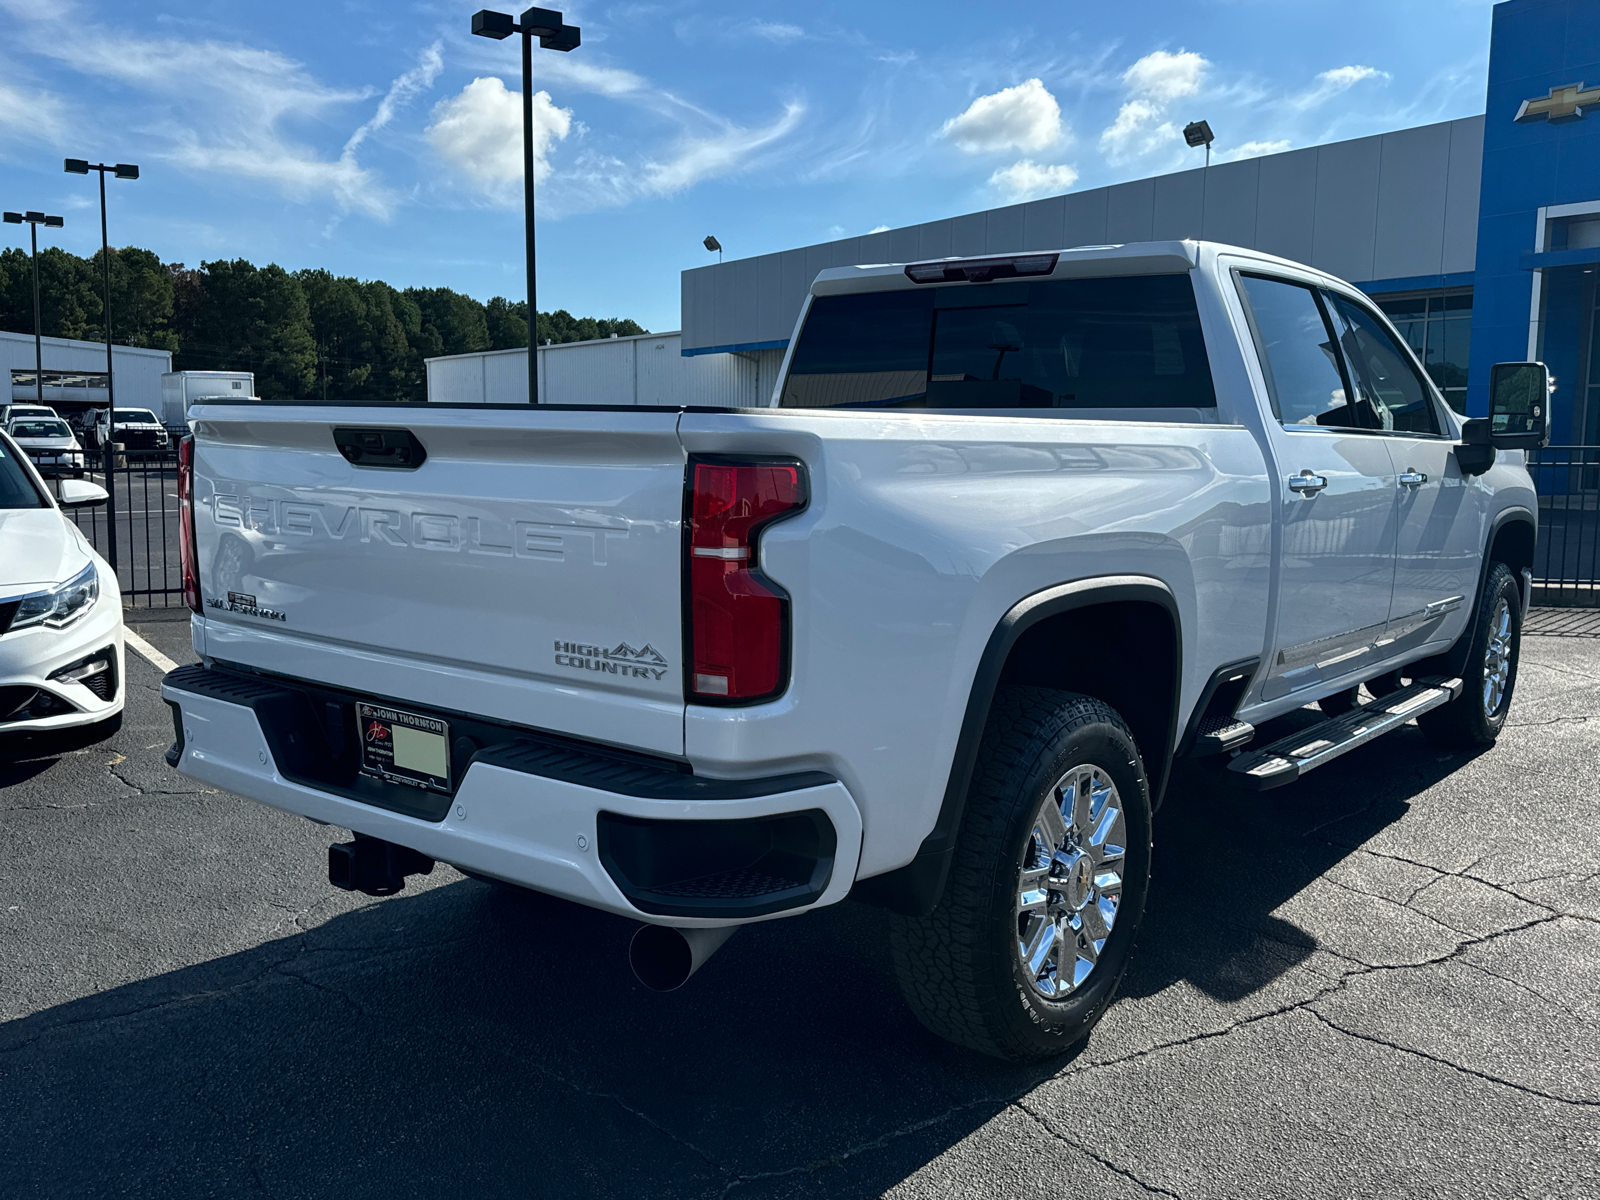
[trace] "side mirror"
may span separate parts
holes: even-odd
[[[100,505],[105,503],[109,497],[107,490],[99,485],[83,480],[66,479],[61,481],[58,503],[64,508]]]
[[[1498,449],[1537,449],[1549,444],[1549,373],[1545,364],[1537,362],[1498,363],[1491,370],[1489,416],[1489,442]]]

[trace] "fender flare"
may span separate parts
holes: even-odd
[[[1501,510],[1492,520],[1482,550],[1478,579],[1472,601],[1471,614],[1455,643],[1447,650],[1418,661],[1411,666],[1422,674],[1460,675],[1465,666],[1465,658],[1477,619],[1477,607],[1481,599],[1491,560],[1490,553],[1498,536],[1509,524],[1520,523],[1528,525],[1537,540],[1537,518],[1528,508],[1518,505]],[[1531,580],[1519,576],[1518,581],[1525,614],[1531,601]]]
[[[1172,621],[1175,648],[1168,744],[1161,748],[1160,763],[1145,762],[1152,789],[1152,808],[1158,803],[1171,769],[1181,698],[1183,637],[1178,602],[1168,585],[1153,576],[1117,575],[1090,578],[1045,588],[1022,599],[1004,614],[990,635],[977,665],[938,818],[910,863],[887,873],[858,881],[852,891],[853,898],[913,917],[931,914],[941,898],[950,869],[980,743],[1006,660],[1018,639],[1036,623],[1072,610],[1112,603],[1146,602],[1162,608]]]

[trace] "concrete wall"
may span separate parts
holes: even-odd
[[[719,354],[685,357],[680,354],[680,335],[675,332],[540,347],[538,351],[540,401],[549,404],[746,407],[772,393],[779,355]],[[517,349],[427,359],[429,401],[444,403],[521,403],[527,400],[527,351]]]
[[[826,267],[1172,238],[1201,238],[1260,249],[1309,263],[1376,291],[1434,287],[1474,269],[1484,120],[1479,116],[1088,190],[898,229],[684,271],[681,278],[684,354],[775,349],[787,344],[810,283]]]
[[[117,406],[142,407],[160,413],[162,402],[162,375],[171,370],[171,352],[113,345],[114,388]],[[105,344],[47,337],[41,340],[44,371],[76,371],[103,373],[106,368]],[[11,386],[11,370],[35,370],[35,345],[33,336],[0,330],[0,397],[24,403],[35,399],[34,387],[15,388]],[[105,393],[103,388],[45,388],[45,404],[50,404],[53,399],[104,402]]]

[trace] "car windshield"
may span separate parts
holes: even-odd
[[[22,438],[64,438],[70,436],[70,432],[65,422],[58,420],[32,419],[13,420],[10,425],[10,431],[13,437]]]
[[[44,497],[33,484],[26,469],[10,451],[7,446],[0,444],[0,509],[35,509],[49,507]]]
[[[135,409],[116,409],[115,414],[116,420],[131,423],[158,423],[154,415],[149,410]]]

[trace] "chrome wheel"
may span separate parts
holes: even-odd
[[[1491,717],[1497,713],[1505,697],[1511,669],[1513,630],[1512,614],[1508,600],[1502,594],[1493,612],[1488,632],[1483,671],[1483,702],[1485,715]]]
[[[1072,993],[1091,976],[1114,925],[1122,898],[1127,826],[1118,792],[1106,771],[1085,763],[1063,775],[1041,802],[1023,852],[1017,900],[1017,949],[1021,967],[1037,993],[1057,1001]]]

